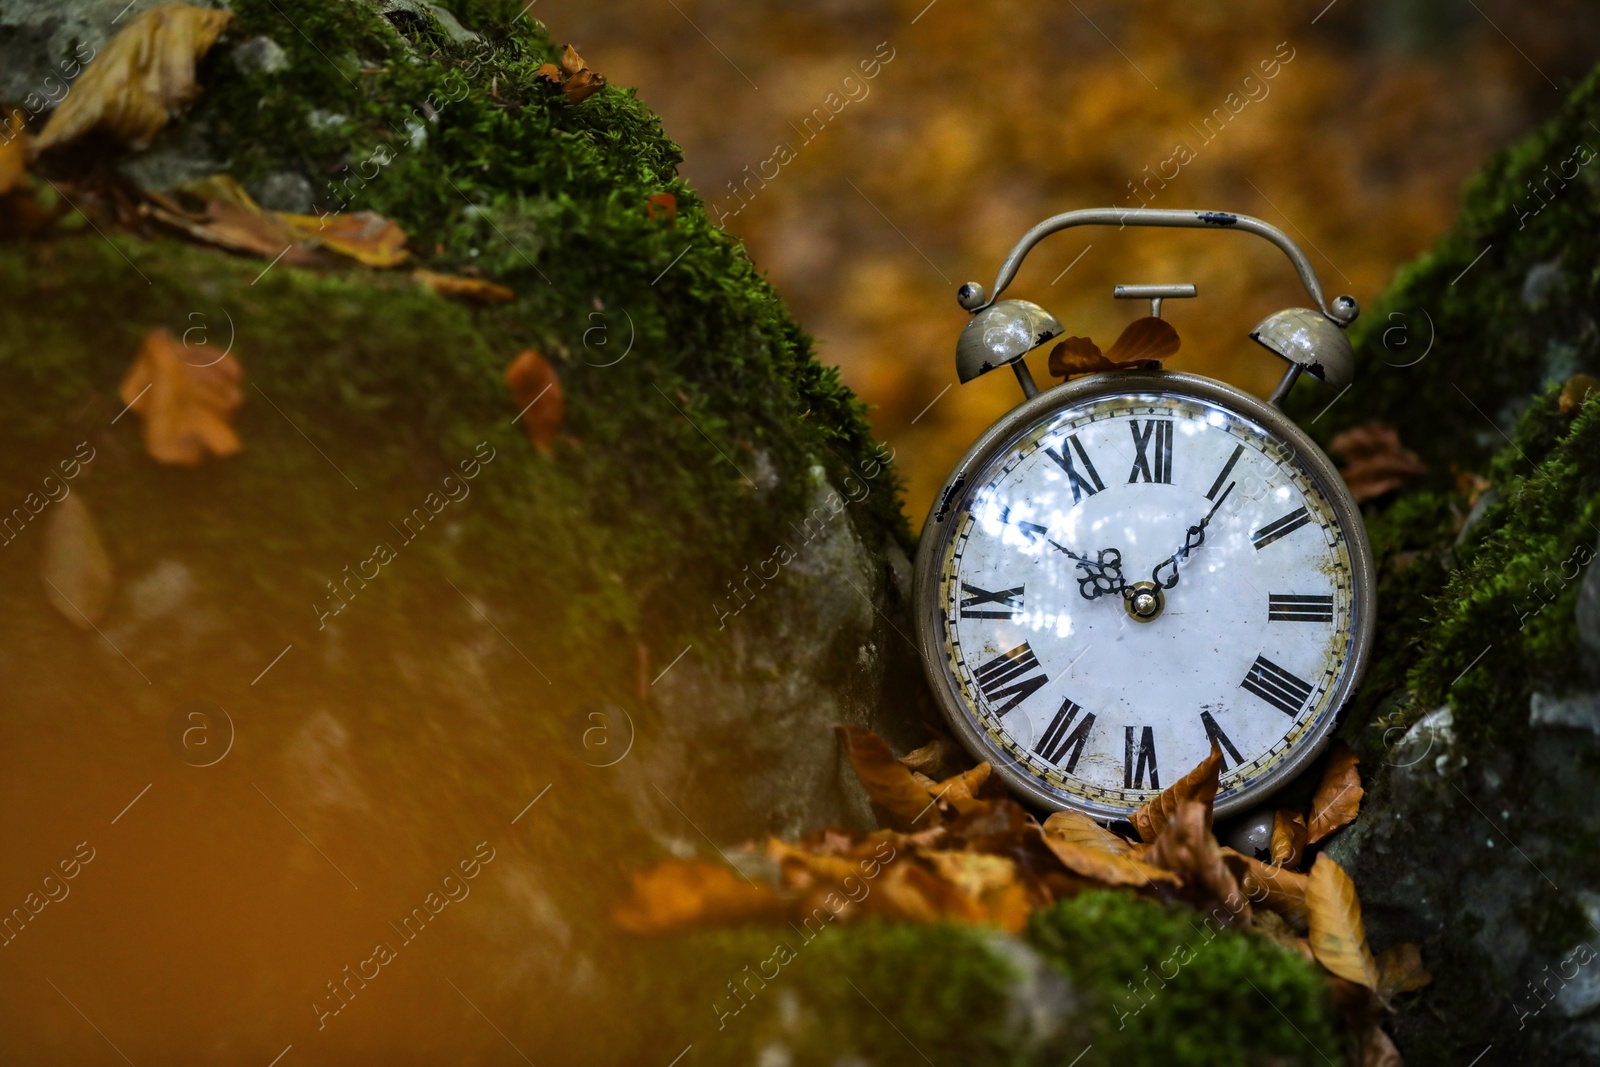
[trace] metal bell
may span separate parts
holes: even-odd
[[[1276,810],[1268,805],[1253,809],[1230,821],[1229,825],[1219,833],[1223,843],[1246,856],[1251,856],[1263,862],[1271,862],[1272,836]]]
[[[1309,308],[1299,307],[1278,311],[1266,317],[1249,336],[1271,351],[1328,385],[1339,388],[1349,385],[1353,379],[1354,361],[1352,346],[1340,324],[1320,311]]]
[[[1019,299],[1009,299],[994,303],[973,315],[958,338],[956,361],[959,382],[966,383],[993,369],[1016,361],[1031,351],[1064,333],[1064,327],[1052,314],[1033,302]]]

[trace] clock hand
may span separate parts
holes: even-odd
[[[1113,547],[1098,551],[1096,560],[1091,560],[1051,540],[1048,544],[1077,561],[1077,568],[1082,570],[1085,576],[1079,580],[1080,592],[1084,599],[1092,601],[1103,595],[1120,593],[1125,597],[1130,595],[1130,588],[1125,581],[1121,572],[1121,552]]]
[[[1152,572],[1152,582],[1162,589],[1171,589],[1178,584],[1180,573],[1177,565],[1187,559],[1193,550],[1201,546],[1205,539],[1205,529],[1230,494],[1236,483],[1230,481],[1208,513],[1198,524],[1190,526],[1186,532],[1184,545],[1171,556],[1156,565]],[[1164,580],[1161,576],[1161,572],[1170,566],[1172,575]]]

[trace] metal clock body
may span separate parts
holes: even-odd
[[[1260,221],[1216,212],[1072,212],[1037,226],[1011,254],[994,287],[1003,290],[1033,242],[1065,226],[1100,223],[1228,227],[1262,235],[1289,254],[1320,310],[1296,308],[1269,317],[1251,336],[1291,363],[1283,383],[1267,402],[1206,377],[1158,370],[1124,370],[1089,375],[1040,393],[1021,356],[1064,331],[1052,315],[1027,301],[994,301],[969,282],[960,300],[974,315],[957,350],[962,381],[1009,362],[1028,397],[976,440],[952,472],[924,527],[914,576],[917,643],[934,694],[956,737],[1018,795],[1044,808],[1081,810],[1101,819],[1124,818],[1218,748],[1224,764],[1215,810],[1221,816],[1256,804],[1319,756],[1366,667],[1375,618],[1373,561],[1359,510],[1332,463],[1275,404],[1300,373],[1347,385],[1352,361],[1343,329],[1357,312],[1346,296],[1327,309],[1310,266],[1286,236]],[[1119,287],[1116,295],[1149,299],[1158,318],[1161,299],[1195,295],[1192,285]]]

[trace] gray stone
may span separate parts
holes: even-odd
[[[1586,572],[1578,594],[1575,610],[1575,616],[1579,638],[1586,650],[1600,657],[1600,569],[1586,567]]]
[[[149,148],[120,162],[117,169],[131,181],[143,188],[163,193],[187,182],[226,172],[228,162],[216,158],[203,129],[189,125],[181,125],[162,132]]]
[[[284,171],[271,174],[250,185],[248,190],[262,207],[271,210],[299,214],[309,214],[313,211],[314,191],[310,181],[298,173]]]
[[[1558,261],[1537,263],[1526,273],[1521,293],[1521,302],[1531,310],[1537,310],[1545,306],[1564,278]]]
[[[266,36],[257,36],[233,49],[232,59],[245,74],[274,74],[288,69],[291,63],[287,53],[275,40]]]
[[[449,38],[457,44],[475,43],[480,40],[479,35],[463,26],[455,16],[443,5],[425,0],[378,0],[377,6],[380,12],[392,22],[402,21],[407,17],[427,23],[430,16]]]
[[[1529,722],[1532,727],[1568,727],[1587,730],[1600,736],[1600,693],[1589,692],[1558,697],[1536,691],[1531,697]]]

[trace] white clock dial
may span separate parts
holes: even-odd
[[[943,543],[938,546],[934,629],[948,684],[990,758],[1023,774],[1056,802],[1106,815],[1126,815],[1198,764],[1217,743],[1225,763],[1218,804],[1278,769],[1307,744],[1320,742],[1344,692],[1358,602],[1351,548],[1336,509],[1296,450],[1259,423],[1211,400],[1156,390],[1082,400],[1038,421],[967,476],[960,507],[943,518]]]

